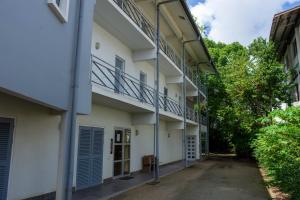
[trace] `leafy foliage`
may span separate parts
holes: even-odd
[[[250,156],[252,151],[250,143],[255,137],[261,125],[256,119],[267,115],[274,108],[278,108],[281,102],[286,102],[287,96],[287,75],[284,73],[283,68],[277,61],[274,45],[261,38],[255,39],[247,48],[236,42],[231,44],[217,43],[206,38],[205,42],[212,56],[220,75],[219,77],[213,76],[208,77],[209,99],[208,105],[210,121],[210,139],[212,150],[219,151],[225,151],[232,147],[239,156]]]
[[[253,144],[255,151],[255,155],[261,165],[267,169],[268,175],[272,178],[270,182],[271,185],[279,186],[283,191],[288,193],[291,195],[291,199],[300,200],[300,108],[291,107],[286,110],[276,110],[272,112],[260,121],[266,126],[261,128],[257,138]]]

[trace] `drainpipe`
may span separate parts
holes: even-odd
[[[189,43],[197,41],[200,41],[200,37],[199,37],[196,39],[191,40],[183,41],[182,46],[182,60],[181,67],[183,71],[183,105],[183,109],[184,127],[183,133],[184,141],[184,145],[185,163],[185,167],[187,167],[189,166],[187,156],[187,142],[186,138],[187,134],[186,131],[187,127],[186,118],[186,83],[186,75],[185,58],[185,46],[188,42]]]
[[[74,153],[75,145],[76,125],[77,109],[78,99],[79,77],[79,72],[80,66],[82,62],[82,42],[85,35],[83,29],[84,21],[89,19],[91,14],[86,12],[88,6],[92,5],[93,7],[95,4],[95,0],[93,1],[78,0],[77,21],[77,25],[74,31],[77,33],[74,42],[74,48],[73,65],[71,81],[71,88],[69,98],[69,106],[67,111],[63,113],[61,123],[60,150],[59,159],[58,174],[57,183],[56,200],[71,200],[72,198],[73,181],[74,171]]]
[[[199,139],[199,158],[201,161],[202,157],[202,143],[201,128],[200,110],[198,107],[197,118],[198,116],[198,123],[199,131],[198,129]],[[200,94],[199,89],[200,83],[199,85],[200,80],[200,76],[199,67],[197,67],[196,75],[197,79],[197,88],[198,86],[197,95],[198,93],[197,100],[197,104],[199,107],[200,101]]]
[[[206,85],[206,93],[207,107],[206,112],[207,124],[206,128],[207,126],[206,141],[206,155],[208,158],[209,154],[209,118],[208,103],[208,85]],[[206,84],[208,81],[208,76],[206,73]]]
[[[168,0],[157,3],[156,8],[156,56],[156,63],[155,78],[156,76],[155,83],[155,114],[156,118],[155,127],[155,169],[154,182],[159,182],[159,130],[160,126],[159,111],[159,76],[160,68],[159,63],[160,37],[160,7],[161,5],[174,2],[179,0]]]

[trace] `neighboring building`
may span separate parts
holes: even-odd
[[[0,87],[0,200],[7,200],[50,196],[52,192],[61,190],[65,180],[61,178],[65,171],[66,153],[64,149],[68,142],[66,138],[70,119],[66,117],[71,110],[74,95],[73,87],[78,88],[77,101],[77,119],[75,139],[73,186],[77,190],[101,184],[108,179],[124,176],[142,169],[142,158],[146,155],[154,155],[154,135],[155,113],[154,99],[155,49],[155,1],[111,0],[99,0],[95,1],[81,0],[75,1],[67,0],[39,1],[21,2],[14,0],[0,2],[0,21],[3,26],[0,33],[0,58],[1,62]],[[184,160],[183,131],[184,127],[183,110],[183,99],[186,98],[187,134],[187,157],[190,162],[200,159],[201,155],[207,151],[207,117],[194,110],[194,105],[200,103],[205,104],[207,100],[207,90],[198,80],[201,73],[216,73],[211,60],[202,40],[186,44],[186,80],[183,80],[183,72],[181,68],[182,42],[200,37],[199,32],[184,0],[180,0],[161,7],[160,74],[160,143],[160,164],[162,165]],[[79,83],[73,84],[76,77],[73,72],[77,68]],[[183,96],[183,81],[186,82],[186,97]]]
[[[300,28],[299,30],[300,22],[300,6],[296,7],[279,13],[274,16],[270,35],[270,39],[275,43],[280,61],[284,64],[285,70],[287,73],[291,74],[291,84],[293,84],[293,88],[291,96],[291,99],[294,105],[300,105],[300,78],[299,74],[300,68],[299,64],[300,58]]]
[[[77,81],[77,113],[82,114],[89,114],[91,109],[91,90],[90,75],[91,71],[90,62],[90,51],[92,28],[93,12],[95,1],[53,0],[32,0],[28,1],[10,0],[0,1],[0,22],[1,26],[0,37],[0,162],[0,200],[12,200],[23,199],[53,192],[58,188],[63,188],[66,176],[59,176],[66,173],[66,157],[71,125],[70,124],[71,118],[74,72],[75,68],[79,71]],[[85,22],[80,24],[79,14]]]

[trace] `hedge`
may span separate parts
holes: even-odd
[[[262,167],[266,168],[268,176],[272,179],[269,184],[273,186],[277,186],[284,192],[288,193],[293,200],[300,200],[300,108],[291,107],[285,110],[276,110],[270,113],[270,115],[262,120],[262,122],[265,126],[261,129],[256,139],[253,144],[255,156]]]

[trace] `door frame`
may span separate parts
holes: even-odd
[[[5,199],[7,199],[10,188],[10,176],[13,157],[13,149],[14,141],[15,131],[16,123],[16,119],[15,117],[7,116],[0,115],[0,122],[9,122],[10,124],[10,131],[9,145],[8,149],[9,148],[8,152],[9,156],[8,167],[7,165],[8,171],[8,175],[6,185],[6,190]]]
[[[123,177],[130,176],[130,166],[129,168],[129,172],[128,174],[124,174],[124,165],[125,159],[124,148],[125,144],[124,141],[125,129],[130,130],[130,158],[128,159],[130,164],[131,164],[131,143],[132,137],[131,132],[131,128],[114,127],[113,138],[113,151],[112,168],[112,177],[113,179],[117,179]],[[121,175],[115,176],[114,175],[114,165],[115,161],[114,157],[115,149],[115,131],[117,130],[122,131],[123,136],[123,140],[121,146],[122,144],[122,158],[121,162],[122,164]]]

